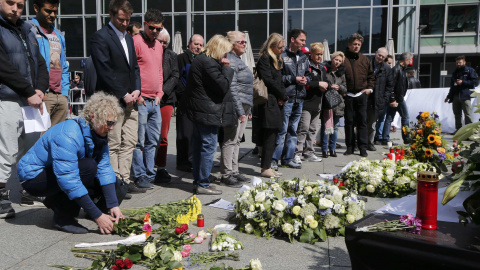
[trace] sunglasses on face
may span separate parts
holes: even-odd
[[[236,41],[236,43],[244,45],[245,45],[248,43],[244,40],[240,41]]]
[[[107,127],[111,127],[115,125],[116,123],[116,121],[106,121]]]
[[[168,42],[166,41],[159,40],[160,43],[164,44],[168,44]]]
[[[156,27],[151,25],[147,22],[145,22],[148,26],[151,31],[156,30],[158,31],[156,32],[159,32],[163,30],[163,27]]]

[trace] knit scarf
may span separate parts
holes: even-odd
[[[328,109],[330,110],[324,110],[322,115],[324,124],[325,126],[325,135],[334,134],[334,128],[333,113],[332,109]]]

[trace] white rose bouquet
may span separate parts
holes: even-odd
[[[236,238],[229,234],[223,231],[219,232],[212,243],[211,247],[211,251],[232,251],[242,249],[244,248],[243,244]]]
[[[365,203],[358,199],[356,193],[349,190],[345,187],[339,187],[323,180],[309,181],[296,178],[292,180],[271,180],[241,193],[237,194],[234,209],[236,213],[235,220],[242,232],[268,238],[274,235],[282,235],[288,237],[293,244],[295,238],[301,242],[312,243],[326,240],[327,235],[331,236],[344,235],[344,226],[360,219],[364,216]],[[368,165],[366,164],[356,166],[361,170]]]

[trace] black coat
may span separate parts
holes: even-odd
[[[179,80],[174,91],[178,102],[178,106],[180,110],[181,109],[181,105],[184,92],[185,93],[188,76],[191,65],[194,59],[194,55],[191,51],[187,49],[181,54],[177,55],[178,67],[177,65],[179,72]]]
[[[322,103],[323,93],[320,89],[319,82],[321,81],[325,81],[326,77],[325,76],[326,69],[323,63],[319,63],[318,67],[313,64],[313,61],[310,60],[309,72],[312,80],[307,83],[306,87],[306,95],[303,106],[303,110],[312,111],[320,111]]]
[[[223,126],[234,125],[238,122],[236,116],[233,103],[233,98],[228,100],[228,94],[234,73],[233,69],[229,67],[223,66],[215,59],[208,57],[204,54],[196,56],[190,67],[184,98],[186,106],[186,111],[188,118],[194,122],[204,125],[211,126]]]
[[[404,97],[406,93],[408,84],[405,69],[404,67],[397,63],[392,69],[394,86],[393,94],[390,97],[390,103],[394,102],[395,101],[399,103],[404,101]]]
[[[258,117],[262,128],[277,129],[282,127],[284,118],[283,107],[278,105],[278,100],[287,100],[285,88],[282,82],[282,75],[281,70],[276,70],[273,64],[274,59],[266,55],[262,55],[258,60],[256,66],[256,70],[260,79],[262,79],[268,90],[268,99],[266,103],[258,106]]]
[[[344,96],[347,92],[345,74],[345,69],[343,64],[339,66],[337,70],[334,73],[332,67],[332,63],[333,62],[329,61],[325,63],[325,66],[326,72],[324,72],[325,78],[324,80],[330,84],[328,85],[332,85],[335,84],[339,86],[339,88],[338,92],[342,98],[342,102],[336,107],[332,109],[334,115],[339,116],[344,116],[345,105],[344,100]]]
[[[176,101],[175,89],[177,84],[178,84],[179,74],[177,58],[177,54],[168,48],[164,50],[163,59],[163,90],[164,94],[161,101],[161,106],[169,105],[173,105]]]
[[[385,110],[385,105],[389,103],[390,96],[392,95],[393,89],[393,74],[392,69],[389,65],[383,62],[379,66],[374,73],[375,75],[375,87],[373,93],[368,96],[368,104],[370,108],[375,108],[375,111],[379,112]],[[372,59],[372,65],[375,69],[375,62],[374,64],[375,59]]]
[[[133,39],[130,35],[126,35],[125,38],[127,44],[129,56],[129,61],[127,61],[126,55],[118,37],[111,26],[108,23],[105,27],[94,33],[90,40],[90,47],[93,64],[94,64],[97,76],[96,91],[106,91],[104,92],[114,95],[120,100],[120,104],[125,105],[123,98],[127,93],[131,93],[136,90],[141,91],[141,87],[140,70],[137,61],[137,57],[135,51]]]

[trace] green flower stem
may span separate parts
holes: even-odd
[[[79,267],[63,265],[49,265],[47,266],[61,269],[69,270],[82,269],[91,269],[88,267]]]
[[[112,250],[98,249],[94,249],[76,248],[72,248],[71,250],[72,252],[85,253],[96,253],[107,254]]]
[[[101,259],[102,256],[98,256],[90,254],[74,254],[74,256],[80,258],[84,258],[92,260],[96,260]]]

